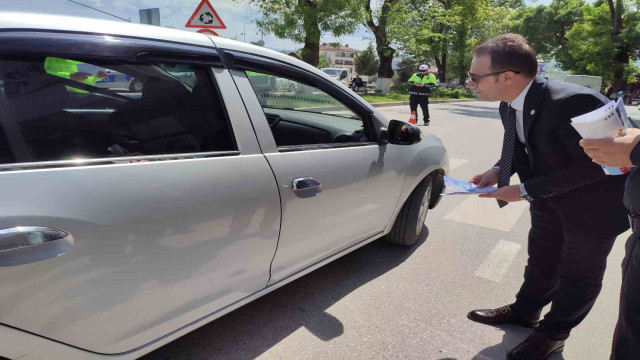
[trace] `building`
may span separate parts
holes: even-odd
[[[329,61],[331,65],[328,67],[339,68],[346,68],[350,69],[350,73],[354,76],[356,75],[355,66],[355,60],[361,50],[354,49],[349,47],[348,44],[338,46],[334,46],[330,44],[324,43],[320,45],[319,53],[320,51],[320,57],[325,56]]]

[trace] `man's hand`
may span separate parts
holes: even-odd
[[[103,71],[99,71],[96,75],[97,78],[101,78],[102,79],[106,77],[107,77],[107,73]]]
[[[497,184],[498,180],[499,173],[499,169],[495,168],[492,168],[481,174],[474,176],[469,182],[473,184],[478,188],[481,188]]]
[[[490,192],[484,194],[480,194],[479,197],[488,198],[493,198],[509,202],[521,201],[520,194],[519,185],[512,185],[510,186],[506,186]]]
[[[633,149],[640,140],[640,129],[632,128],[626,130],[626,135],[617,138],[592,140],[585,139],[581,140],[579,144],[583,147],[588,156],[592,158],[594,162],[603,165],[608,166],[629,167],[634,166],[630,159],[630,154]]]

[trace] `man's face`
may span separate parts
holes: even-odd
[[[477,80],[476,83],[477,87],[475,87],[471,81],[467,81],[466,86],[473,89],[479,98],[486,101],[498,101],[503,99],[501,95],[504,90],[504,85],[498,76],[489,76]],[[480,76],[487,74],[492,73],[490,56],[486,55],[487,56],[474,56],[471,65],[470,74]]]

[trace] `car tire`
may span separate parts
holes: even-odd
[[[423,225],[430,206],[433,187],[433,180],[431,174],[424,179],[420,183],[412,192],[405,202],[395,221],[390,233],[385,236],[386,240],[394,244],[409,246],[415,245],[423,229]]]
[[[131,92],[142,92],[143,88],[143,83],[142,81],[137,79],[133,79],[130,84],[129,88]]]

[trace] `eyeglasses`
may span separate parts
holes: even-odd
[[[478,81],[486,77],[498,75],[507,72],[512,72],[516,74],[520,74],[520,71],[510,70],[500,70],[502,71],[498,71],[486,74],[480,75],[474,75],[469,72],[467,73],[468,77],[468,82],[469,82],[473,85],[472,88],[474,88],[478,87]]]

